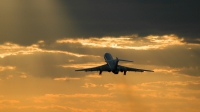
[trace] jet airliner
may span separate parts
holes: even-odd
[[[110,53],[106,53],[105,52],[104,57],[106,64],[99,66],[91,68],[88,68],[76,70],[74,71],[86,71],[84,72],[93,71],[99,71],[99,75],[101,75],[103,71],[112,72],[115,74],[118,74],[119,72],[123,72],[124,75],[126,75],[126,72],[129,71],[142,72],[146,71],[147,72],[155,72],[151,70],[140,69],[136,68],[132,68],[119,65],[118,64],[119,61],[132,62],[134,61],[125,60],[121,59],[118,59],[116,56],[116,59],[113,59],[112,55]]]

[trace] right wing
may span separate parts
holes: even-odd
[[[151,70],[140,69],[136,68],[132,68],[124,66],[118,65],[119,67],[125,69],[126,71],[130,71],[141,72],[145,72],[143,71],[150,72],[155,72]]]
[[[82,69],[76,70],[74,71],[86,71],[84,72],[93,71],[102,71],[100,72],[105,71],[111,71],[109,66],[107,65],[109,64],[105,64],[100,66],[95,67]]]

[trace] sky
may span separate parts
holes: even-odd
[[[199,27],[200,21],[199,6],[200,2],[196,0],[191,1],[187,0],[111,0],[48,0],[1,0],[0,3],[0,93],[0,111],[19,112],[113,112],[120,112],[124,111],[131,112],[170,112],[198,112],[200,108],[200,36]],[[126,77],[121,72],[117,75],[107,72],[103,72],[100,76],[98,72],[75,72],[76,69],[88,68],[106,64],[103,55],[107,52],[111,53],[114,58],[117,57],[121,59],[133,60],[133,63],[119,62],[120,65],[136,68],[153,70],[155,72],[145,72],[141,73],[135,72],[127,72]]]

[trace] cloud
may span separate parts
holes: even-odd
[[[93,83],[85,83],[84,86],[81,87],[88,88],[93,87],[97,87],[97,85]]]
[[[25,79],[26,77],[27,79],[27,75],[23,74],[25,75],[21,75],[20,77]]]
[[[21,46],[16,44],[10,43],[6,43],[2,45],[0,45],[1,54],[0,52],[0,57],[3,58],[7,56],[16,55],[20,54],[24,55],[36,53],[48,53],[63,54],[70,55],[78,57],[83,57],[88,56],[90,55],[87,55],[75,53],[65,51],[53,50],[47,50],[39,48],[39,44],[34,44],[30,46]],[[93,57],[97,57],[99,56],[95,56]]]
[[[1,71],[10,70],[14,70],[16,68],[13,66],[0,66],[0,73]]]
[[[58,40],[55,42],[59,44],[65,43],[66,44],[70,43],[71,44],[75,44],[80,43],[78,44],[83,45],[79,47],[83,47],[100,48],[108,48],[121,49],[125,49],[142,50],[159,49],[163,49],[166,47],[174,45],[184,45],[186,44],[182,41],[185,39],[181,38],[179,40],[179,37],[175,35],[166,35],[160,36],[152,35],[145,37],[142,38],[137,35],[131,35],[129,36],[111,37],[105,37],[99,38],[95,37],[87,38],[76,38],[78,39],[69,38]]]
[[[157,82],[145,83],[143,83],[140,85],[145,87],[146,86],[150,86],[160,84],[167,86],[172,86],[176,85],[185,86],[191,84],[197,85],[195,84],[199,85],[200,84],[199,80],[198,82],[194,81],[184,81],[186,82],[182,81],[170,81],[172,82],[166,81],[161,81]]]
[[[171,68],[169,69],[154,69],[154,72],[158,72],[167,73],[172,73],[172,74],[177,72],[181,70],[179,69],[175,69]]]
[[[200,55],[199,48],[200,44],[188,43],[184,41],[184,38],[181,38],[175,35],[165,35],[161,36],[151,35],[144,37],[140,37],[136,35],[129,35],[131,36],[107,37],[103,37],[99,38],[95,37],[85,38],[65,38],[57,40],[54,44],[48,44],[41,40],[38,42],[29,46],[22,46],[17,44],[11,43],[5,43],[0,45],[1,53],[0,51],[1,72],[7,72],[6,74],[10,75],[8,72],[16,73],[22,76],[20,73],[24,73],[32,75],[39,77],[50,77],[57,80],[68,80],[65,78],[78,77],[85,77],[88,73],[82,73],[78,76],[78,72],[74,72],[75,69],[82,68],[88,68],[105,64],[103,57],[104,52],[109,52],[114,56],[125,59],[134,60],[134,63],[130,63],[130,65],[122,64],[127,66],[139,68],[143,68],[147,65],[147,69],[154,69],[158,72],[162,72],[181,73],[187,75],[199,76],[198,66],[199,66],[198,56]],[[11,71],[7,67],[16,67]],[[109,44],[114,42],[115,45]],[[123,55],[128,54],[130,55]]]
[[[45,0],[39,4],[39,0],[31,1],[10,1],[2,0],[0,3],[0,13],[3,15],[0,17],[1,25],[0,23],[1,34],[0,43],[10,42],[15,43],[22,45],[31,45],[43,39],[45,42],[52,43],[56,40],[61,39],[64,37],[70,37],[74,38],[79,37],[84,37],[84,38],[96,36],[96,37],[109,36],[115,36],[137,34],[143,37],[150,35],[165,35],[174,34],[185,38],[185,41],[193,43],[199,43],[198,39],[199,37],[199,25],[198,27],[200,17],[198,13],[199,7],[199,1],[188,2],[187,0],[172,2],[171,1],[165,2],[161,1],[156,3],[154,0],[146,1],[116,1],[112,0],[108,2],[102,1],[95,2],[87,1],[61,1],[59,0],[55,2],[51,1]]]
[[[108,83],[109,84],[104,84],[104,87],[107,88],[109,89],[107,90],[111,90],[116,89],[116,84]]]
[[[99,66],[105,64],[105,61],[103,64],[103,62],[96,64],[98,63],[91,63],[93,62],[87,63],[87,62],[83,64],[69,64],[71,63],[64,65],[60,65],[64,68],[90,68],[95,66]]]
[[[198,76],[199,78],[200,74],[200,70],[199,66],[194,67],[196,66],[192,67],[185,68],[187,67],[185,67],[181,69],[180,73],[185,74],[192,76]]]
[[[92,75],[87,75],[86,78],[101,78],[102,76],[98,74],[90,74]]]
[[[196,40],[193,38],[199,38],[199,34],[198,32],[199,26],[197,25],[200,17],[197,12],[199,8],[197,4],[200,2],[196,0],[192,2],[188,2],[187,0],[173,2],[168,0],[167,2],[163,1],[155,2],[154,0],[144,1],[138,1],[140,0],[132,1],[117,1],[112,0],[108,2],[102,1],[95,2],[87,1],[84,2],[80,1],[69,1],[63,2],[69,5],[68,10],[69,12],[74,18],[82,32],[82,37],[98,36],[97,37],[112,35],[112,36],[121,35],[138,34],[141,36],[146,36],[151,34],[154,35],[175,34],[181,37],[187,37],[187,39]],[[81,4],[83,5],[76,5]]]

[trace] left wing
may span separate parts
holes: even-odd
[[[140,69],[136,68],[132,68],[119,65],[117,66],[124,69],[127,71],[131,71],[140,72],[145,72],[143,71],[150,72],[155,72],[151,70]]]
[[[87,71],[85,72],[90,71],[101,71],[99,72],[106,71],[110,71],[110,66],[109,68],[108,64],[105,64],[103,65],[91,68],[88,68],[76,70],[74,71]]]

